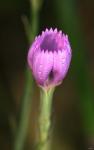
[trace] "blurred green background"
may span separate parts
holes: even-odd
[[[73,55],[70,69],[67,76],[63,82],[56,90],[54,96],[52,114],[52,150],[87,150],[90,148],[94,148],[94,84],[94,22],[93,16],[94,12],[94,0],[43,0],[41,8],[38,14],[38,29],[37,34],[41,33],[41,31],[51,27],[60,29],[68,34],[70,41]],[[17,124],[19,120],[19,116],[21,105],[21,97],[23,93],[23,88],[25,81],[25,72],[27,60],[27,54],[29,46],[29,42],[24,28],[23,19],[24,16],[27,16],[29,21],[32,23],[32,11],[30,7],[30,0],[0,0],[0,150],[11,150],[13,144],[15,133],[15,129]],[[39,98],[39,94],[38,87],[34,86],[35,89],[31,108],[31,112],[28,127],[27,136],[24,149],[29,150],[34,149],[32,145],[33,145],[35,136],[36,121],[37,117]],[[36,3],[40,3],[40,0],[36,0]]]

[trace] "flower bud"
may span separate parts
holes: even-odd
[[[46,30],[42,32],[42,34],[37,37],[36,37],[29,50],[28,55],[28,62],[29,66],[31,69],[34,77],[38,85],[43,87],[47,87],[56,86],[60,84],[63,80],[66,75],[67,72],[70,64],[71,58],[71,49],[70,44],[68,38],[69,37],[61,32],[63,31],[57,31],[57,29],[53,30],[52,27],[50,30],[46,29]]]

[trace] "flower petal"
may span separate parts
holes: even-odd
[[[42,36],[41,38],[40,35],[34,39],[36,40],[34,41],[29,49],[28,55],[27,58],[28,63],[30,68],[32,69],[33,59],[34,56],[37,50],[38,52],[40,49],[40,44],[42,40]]]
[[[54,63],[53,67],[54,77],[53,83],[60,84],[60,83],[64,78],[68,70],[71,58],[71,55],[65,50],[60,51],[62,50],[57,51],[59,52],[54,52]]]
[[[38,84],[43,85],[45,84],[47,79],[48,79],[48,76],[52,69],[53,63],[53,56],[52,52],[47,52],[49,51],[43,52],[45,51],[40,51],[35,54],[37,55],[34,55],[33,62],[33,73]]]

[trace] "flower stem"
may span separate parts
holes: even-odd
[[[50,149],[48,147],[48,139],[51,123],[51,113],[52,99],[54,91],[54,88],[50,89],[49,91],[43,90],[41,92],[40,108],[39,121],[39,141],[38,150],[46,150]]]

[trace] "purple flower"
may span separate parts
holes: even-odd
[[[29,66],[31,69],[35,79],[38,84],[39,85],[44,87],[55,86],[60,84],[66,75],[67,72],[70,64],[71,58],[71,49],[70,44],[68,38],[68,36],[64,34],[62,34],[62,31],[57,31],[57,29],[53,30],[52,27],[50,30],[46,29],[46,30],[42,32],[42,34],[35,38],[35,39],[29,50],[28,55],[28,62]]]

